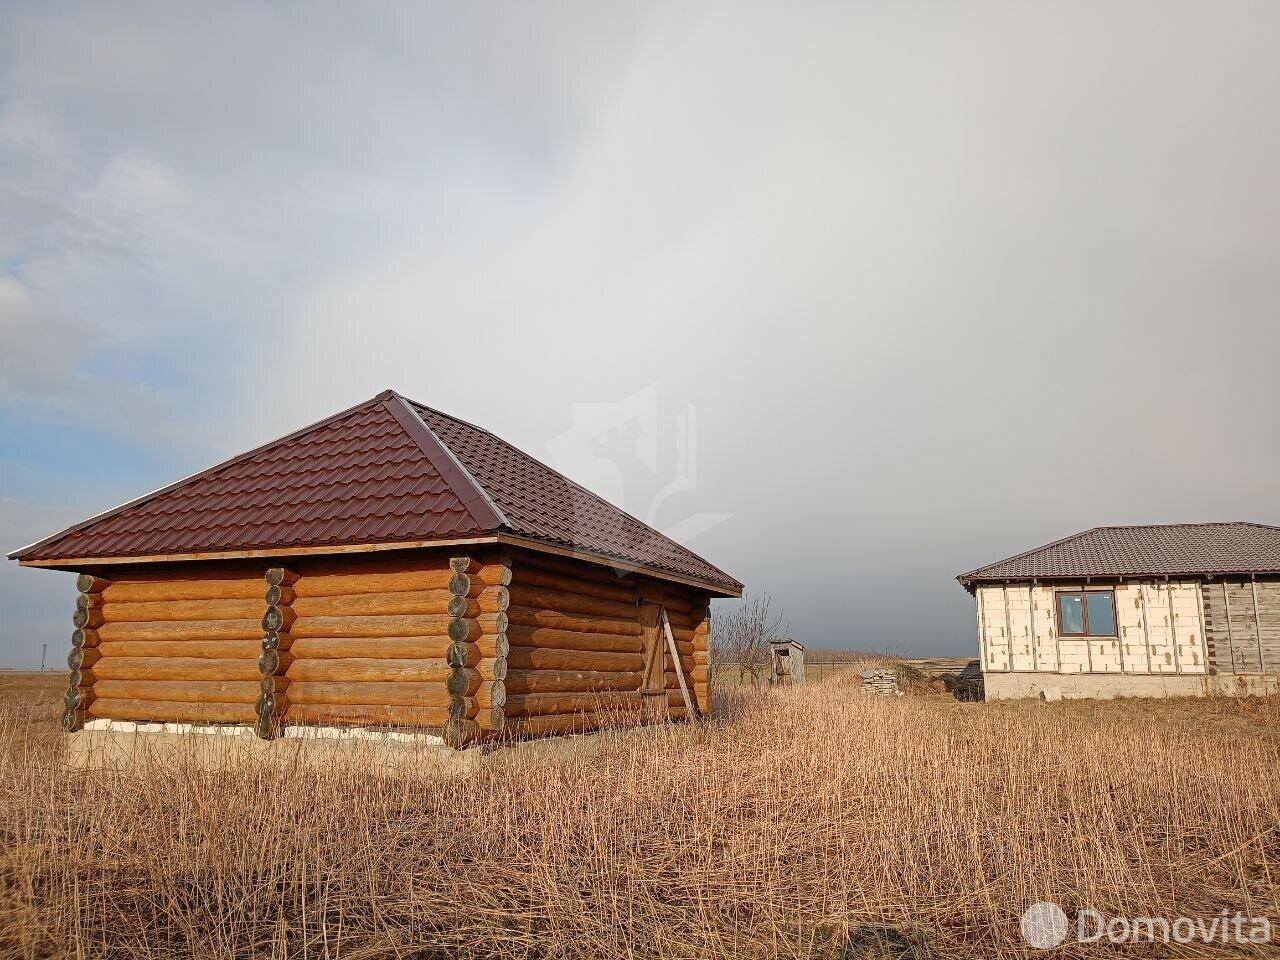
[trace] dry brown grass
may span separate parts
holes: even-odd
[[[940,698],[863,698],[844,685],[775,692],[727,691],[728,717],[707,729],[681,727],[605,735],[581,750],[505,750],[471,773],[450,778],[374,773],[358,764],[339,764],[322,775],[265,764],[215,774],[190,766],[148,766],[127,775],[62,770],[47,720],[15,707],[0,716],[0,955],[8,957],[833,957],[844,935],[866,925],[892,925],[942,957],[1024,957],[1016,920],[1027,903],[1045,899],[1128,915],[1215,915],[1222,907],[1280,919],[1277,874],[1280,858],[1280,712],[1273,703],[959,704]],[[1205,948],[1137,949],[1135,956],[1210,956]]]

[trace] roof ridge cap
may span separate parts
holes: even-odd
[[[439,410],[401,397],[412,406],[416,406],[484,433],[511,450],[535,462],[578,490],[597,501],[622,514],[656,534],[668,543],[702,561],[733,582],[738,583],[731,575],[648,523],[579,483],[543,461],[533,456],[489,430]]]
[[[484,488],[414,409],[411,401],[393,391],[386,391],[386,396],[380,394],[382,404],[417,445],[423,454],[455,493],[471,515],[482,527],[494,530],[509,526],[506,516]]]
[[[380,397],[374,397],[247,450],[134,498],[107,509],[9,553],[7,559],[20,559],[22,554],[79,531],[128,509],[138,506],[156,497],[169,492],[195,480],[200,479],[257,455],[278,445],[355,413],[378,402]]]

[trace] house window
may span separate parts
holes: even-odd
[[[1114,590],[1097,591],[1061,592],[1057,594],[1057,607],[1060,636],[1093,636],[1116,637],[1115,601]]]

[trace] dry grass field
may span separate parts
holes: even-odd
[[[0,957],[444,958],[837,957],[846,938],[866,942],[868,928],[892,927],[917,956],[998,958],[1039,955],[1021,942],[1017,919],[1027,904],[1042,899],[1124,915],[1213,916],[1225,908],[1280,920],[1280,709],[1274,700],[963,705],[943,696],[871,698],[839,679],[804,689],[758,693],[738,687],[722,692],[726,715],[711,726],[608,733],[574,748],[502,750],[466,774],[380,773],[367,763],[338,763],[322,775],[269,763],[214,773],[181,763],[112,773],[62,769],[51,719],[57,692],[20,691],[0,715]],[[1264,956],[1273,948],[1149,946],[1063,948],[1055,956]],[[871,948],[847,956],[894,956]]]

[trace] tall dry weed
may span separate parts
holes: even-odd
[[[531,957],[833,957],[847,933],[869,926],[897,927],[916,948],[944,957],[1028,956],[1016,920],[1027,904],[1042,899],[1127,915],[1213,915],[1225,908],[1279,919],[1280,757],[1273,731],[1244,736],[1124,715],[1110,721],[1044,705],[1018,710],[928,700],[861,697],[846,687],[821,686],[764,693],[723,690],[726,719],[706,728],[676,727],[607,734],[576,748],[503,750],[467,774],[439,777],[421,769],[379,772],[370,759],[337,763],[322,771],[264,762],[215,773],[186,762],[145,763],[123,774],[65,770],[44,727],[12,712],[0,718],[0,954],[16,957]]]

